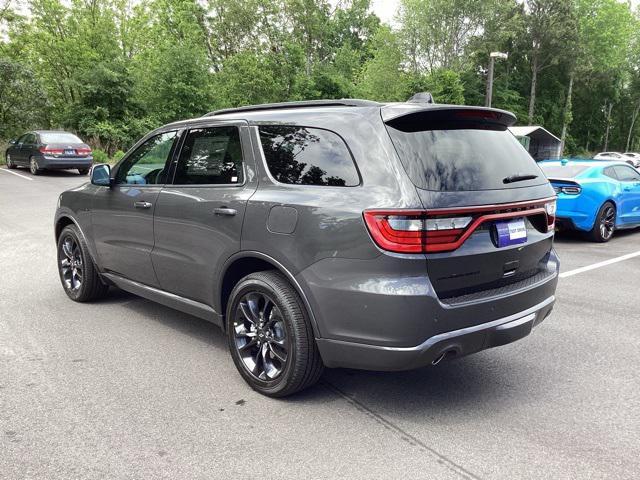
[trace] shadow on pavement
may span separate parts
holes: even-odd
[[[452,415],[455,410],[480,410],[501,404],[521,401],[520,380],[530,375],[531,364],[512,360],[507,362],[495,351],[491,350],[482,354],[412,371],[396,372],[376,372],[341,369],[327,369],[318,385],[286,399],[287,402],[308,403],[335,401],[341,396],[358,408],[366,409],[371,408],[383,415],[387,413],[409,417],[429,415]],[[207,344],[228,356],[228,350],[225,334],[214,324],[112,287],[108,297],[102,302],[118,304],[143,316]]]

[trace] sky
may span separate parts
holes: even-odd
[[[384,22],[392,25],[394,24],[393,19],[397,10],[399,4],[399,0],[372,0],[371,4],[373,12]],[[631,0],[631,4],[633,8],[637,8],[640,4],[640,0]],[[626,4],[628,0],[618,0]]]
[[[397,10],[399,4],[399,0],[372,0],[371,5],[374,12],[382,21],[389,24],[393,24],[393,18]]]

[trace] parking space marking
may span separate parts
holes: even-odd
[[[33,179],[33,178],[26,176],[8,169],[2,168],[0,168],[0,171],[4,171],[4,172],[12,174],[20,177],[27,180],[32,181]]]
[[[560,273],[560,278],[564,278],[595,269],[627,260],[635,257],[640,256],[640,250],[635,252],[624,255],[600,262],[565,272]]]

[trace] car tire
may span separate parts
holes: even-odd
[[[39,167],[37,161],[34,157],[30,157],[29,167],[31,175],[38,175],[42,173],[42,169],[40,168]]]
[[[103,283],[94,264],[85,241],[78,228],[74,225],[68,225],[62,231],[58,239],[57,248],[57,260],[60,279],[65,292],[69,298],[77,302],[86,302],[99,299],[105,296],[109,287]]]
[[[605,202],[600,208],[596,217],[593,228],[589,233],[589,236],[592,241],[601,243],[608,242],[613,236],[615,230],[616,208],[612,202]]]
[[[227,306],[226,317],[226,329],[229,346],[233,360],[240,374],[249,385],[258,392],[271,397],[284,397],[300,391],[316,383],[320,377],[324,367],[315,340],[312,327],[307,312],[299,295],[286,278],[278,271],[264,271],[250,274],[241,279],[232,290]]]
[[[8,169],[16,169],[17,167],[13,161],[11,159],[10,153],[9,155],[7,152],[6,157],[6,165]]]
[[[82,169],[78,169],[78,173],[81,175],[87,175],[89,173],[89,169],[84,168]]]

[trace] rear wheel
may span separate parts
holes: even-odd
[[[6,164],[8,169],[13,169],[18,168],[12,160],[10,154],[7,153],[6,156]]]
[[[69,225],[62,230],[58,242],[58,268],[61,281],[66,294],[73,300],[79,302],[84,302],[98,299],[104,296],[108,290],[108,286],[103,283],[99,277],[97,270],[92,260],[85,242],[78,229],[75,225]]]
[[[235,287],[230,295],[226,314],[228,342],[233,360],[240,374],[251,387],[262,394],[274,397],[283,397],[295,393],[316,383],[323,371],[323,365],[315,341],[311,325],[299,295],[283,275],[275,271],[266,271],[251,274],[243,278]]]
[[[87,175],[89,173],[89,169],[85,168],[81,168],[83,169],[78,169],[79,174],[82,175]]]
[[[34,157],[30,157],[30,173],[34,175],[39,175],[42,171],[43,170],[39,168],[37,161]]]
[[[592,241],[603,243],[609,241],[612,237],[615,231],[616,211],[615,205],[610,202],[605,202],[601,207],[596,217],[593,229],[588,233]]]

